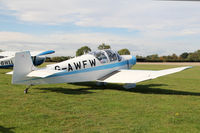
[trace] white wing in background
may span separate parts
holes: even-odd
[[[31,56],[40,56],[54,53],[56,52],[52,50],[48,50],[46,51],[33,51],[29,52],[31,53]],[[0,52],[0,56],[10,57],[10,56],[14,57],[16,52],[20,52],[18,51],[6,51],[4,52]]]
[[[0,52],[0,56],[10,57],[14,57],[16,52],[17,51],[6,51],[4,52]]]

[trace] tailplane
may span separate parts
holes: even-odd
[[[29,80],[28,81],[29,77],[27,77],[27,74],[36,69],[34,65],[33,64],[30,53],[29,51],[26,51],[22,52],[17,52],[15,55],[14,64],[13,73],[12,80],[12,84],[24,84],[31,85],[30,81]]]

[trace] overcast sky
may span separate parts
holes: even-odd
[[[166,55],[174,53],[179,54],[183,52],[193,52],[200,48],[200,2],[168,1],[136,0],[0,0],[0,49],[7,50],[55,50],[57,55],[74,55],[77,49],[85,45],[89,46],[95,51],[100,43],[108,43],[113,49],[118,50],[122,48],[128,48],[133,55],[148,55],[153,54]]]

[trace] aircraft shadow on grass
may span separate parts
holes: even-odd
[[[123,91],[135,93],[148,94],[153,94],[170,95],[187,95],[196,96],[200,96],[200,93],[196,92],[192,92],[184,91],[175,90],[165,89],[161,87],[164,86],[168,86],[165,84],[155,84],[141,85],[137,85],[136,88],[129,89],[125,89],[119,84],[109,84],[105,86],[97,86],[95,82],[87,82],[83,83],[73,83],[73,85],[84,86],[87,88],[72,89],[63,87],[51,88],[33,88],[35,89],[44,90],[43,94],[49,91],[59,93],[67,94],[71,94],[78,95],[85,94],[96,93],[89,90],[102,90],[106,89],[113,90]]]
[[[13,133],[15,132],[10,130],[15,129],[15,127],[13,127],[7,128],[0,125],[0,132],[5,133]]]
[[[55,87],[53,88],[35,88],[33,89],[45,90],[41,93],[47,93],[47,91],[56,92],[57,93],[70,94],[79,95],[84,94],[88,94],[93,93],[95,92],[91,92],[85,89],[71,89],[63,87]],[[90,89],[92,89],[91,87]]]

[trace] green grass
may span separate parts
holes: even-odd
[[[120,84],[109,84],[105,87],[97,87],[94,82],[78,84],[65,84],[41,85],[33,86],[26,95],[22,92],[26,87],[22,85],[11,85],[11,75],[4,75],[11,69],[0,69],[0,132],[6,132],[10,133],[17,132],[33,133],[38,132],[91,132],[128,132],[141,133],[150,132],[154,133],[161,132],[179,133],[186,132],[190,132],[194,133],[200,132],[200,67],[196,66],[191,69],[174,74],[162,77],[152,80],[139,83],[136,88],[128,90],[124,90]],[[148,69],[157,70],[175,67],[177,66],[161,65],[137,65],[132,69]]]

